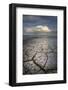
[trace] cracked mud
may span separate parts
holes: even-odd
[[[57,41],[55,37],[55,39],[49,38],[31,38],[33,39],[24,40],[23,43],[23,73],[24,75],[31,74],[42,74],[53,73],[57,73],[57,48],[56,44],[57,46]]]

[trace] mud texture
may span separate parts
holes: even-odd
[[[25,40],[23,42],[23,73],[24,75],[31,74],[42,74],[53,73],[57,73],[57,45],[56,47],[57,43],[55,38],[55,40],[46,38],[31,38],[33,39]]]

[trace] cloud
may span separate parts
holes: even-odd
[[[47,27],[49,26],[45,26],[40,25],[36,26],[36,27],[35,31],[44,32],[51,32],[51,30]]]
[[[51,32],[51,31],[48,26],[36,25],[38,26],[27,28],[26,27],[25,32]]]
[[[25,28],[25,32],[33,32],[32,28]]]

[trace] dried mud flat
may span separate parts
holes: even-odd
[[[25,40],[22,42],[24,43],[23,50],[23,73],[24,75],[31,74],[42,74],[53,73],[57,73],[57,49],[56,44],[57,46],[56,40],[45,38],[31,38],[33,39]]]

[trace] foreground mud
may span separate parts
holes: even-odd
[[[32,39],[26,40],[22,43],[24,43],[23,50],[23,74],[26,74],[24,75],[29,74],[40,74],[53,73],[57,73],[57,52],[56,48],[57,50],[56,44],[57,44],[55,39],[55,43],[54,40],[45,38],[34,38]]]

